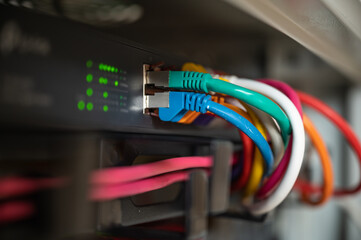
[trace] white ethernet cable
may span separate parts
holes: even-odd
[[[287,170],[286,171],[284,176],[278,186],[270,196],[257,202],[250,204],[248,207],[251,213],[258,215],[264,214],[274,209],[287,197],[293,186],[297,178],[302,164],[305,147],[305,134],[302,120],[294,104],[290,101],[288,97],[278,90],[266,84],[252,80],[242,79],[235,76],[221,76],[226,79],[227,79],[232,83],[258,92],[274,100],[286,113],[291,123],[293,138],[293,143],[291,155]]]

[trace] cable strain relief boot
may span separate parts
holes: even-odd
[[[186,71],[170,71],[169,74],[169,86],[170,88],[183,89],[189,89],[191,90],[200,91],[208,93],[207,85],[207,81],[213,78],[212,77],[211,75],[207,73],[203,73]]]
[[[159,108],[159,117],[162,121],[166,121],[177,122],[189,111],[194,111],[202,113],[207,113],[208,102],[211,101],[211,96],[203,94],[198,93],[186,92],[169,92],[169,108]]]
[[[189,110],[199,112],[203,114],[207,112],[208,101],[210,101],[212,96],[198,93],[187,93],[186,95],[185,106],[187,110]]]

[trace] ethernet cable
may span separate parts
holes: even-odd
[[[282,130],[282,134],[284,142],[287,143],[288,141],[288,136],[291,132],[289,120],[282,110],[273,102],[262,95],[255,92],[242,87],[236,86],[228,82],[217,79],[212,78],[211,74],[206,74],[194,72],[185,72],[169,71],[169,88],[188,89],[202,91],[207,93],[211,91],[220,93],[228,95],[236,98],[269,114],[276,119]]]
[[[320,113],[330,120],[339,129],[346,139],[352,148],[354,152],[357,156],[360,166],[361,164],[361,144],[359,140],[348,123],[336,112],[324,103],[316,98],[312,96],[302,92],[298,91],[297,93],[302,103],[312,108]],[[344,196],[353,194],[358,193],[361,189],[361,180],[356,187],[349,189],[337,189],[333,192],[335,196]]]
[[[254,157],[250,175],[243,191],[243,198],[245,199],[249,197],[257,191],[259,185],[260,185],[264,171],[263,160],[259,150],[256,148],[254,151]],[[251,108],[244,104],[243,106],[245,107],[252,120],[257,128],[265,139],[267,139],[267,133],[265,128],[261,122],[259,120]]]
[[[17,177],[11,176],[13,177],[6,177],[0,178],[0,200],[7,198],[15,197],[32,193],[40,190],[59,187],[63,186],[66,183],[67,179],[63,178],[42,178],[38,179],[34,178],[34,179],[29,178]]]
[[[112,167],[113,168],[103,169],[97,170],[92,173],[91,179],[91,183],[99,185],[104,184],[114,184],[134,181],[147,178],[166,173],[188,169],[193,168],[208,168],[212,166],[213,161],[211,156],[193,156],[189,157],[184,157],[172,158],[155,162],[132,166]]]
[[[202,65],[193,63],[191,62],[187,62],[185,63],[184,63],[182,67],[182,71],[191,71],[204,73],[208,73],[208,72]]]
[[[276,89],[263,83],[250,80],[241,79],[234,76],[225,77],[233,84],[256,91],[272,99],[279,104],[279,105],[286,113],[291,123],[293,137],[293,141],[290,160],[284,176],[279,185],[269,197],[249,205],[248,208],[252,213],[257,215],[266,213],[272,210],[280,204],[287,196],[291,190],[298,176],[302,164],[305,146],[305,135],[302,120],[296,108],[289,98]]]
[[[233,190],[238,190],[244,187],[248,180],[251,173],[252,166],[253,160],[254,144],[252,140],[244,133],[241,131],[239,131],[240,135],[243,145],[243,164],[242,171],[238,179],[234,185],[232,187]],[[220,97],[218,100],[212,96],[212,100],[217,100],[217,102],[241,115],[241,116],[245,118],[252,124],[254,124],[248,113],[246,112],[241,108],[235,106],[231,104],[224,102],[224,98]],[[255,124],[255,126],[262,134],[259,124]],[[260,154],[259,156],[259,161],[263,160]],[[219,99],[223,99],[220,102]],[[263,166],[262,162],[261,162],[262,166],[263,168]]]
[[[30,217],[31,216],[35,213],[35,204],[31,202],[27,201],[19,200],[15,200],[17,201],[13,201],[0,204],[0,224],[5,224],[25,219]]]
[[[148,178],[137,178],[137,180],[126,182],[115,182],[115,181],[110,184],[106,180],[107,184],[97,184],[91,188],[90,199],[96,201],[105,201],[114,199],[127,197],[147,192],[152,191],[163,188],[172,184],[185,181],[189,179],[190,170],[177,171],[173,172],[166,172],[170,169],[165,169],[167,170],[162,171],[163,175],[155,176]],[[211,167],[212,162],[210,157],[202,157],[205,159],[199,159],[199,157],[186,157],[189,162],[196,161],[194,162],[199,162],[199,160],[206,160],[206,164],[199,164],[198,168],[199,167]],[[164,168],[164,166],[170,162],[163,159],[163,163],[156,167],[152,169],[158,169],[162,164]],[[134,174],[140,170],[134,171],[134,169],[129,169],[129,167],[121,167],[125,169],[124,173],[128,170],[133,171]],[[205,168],[205,169],[209,174],[211,172]],[[185,168],[181,167],[178,169],[181,170]],[[177,160],[175,158],[171,160]]]
[[[183,116],[189,110],[205,113],[208,111],[224,119],[229,122],[235,126],[253,140],[259,149],[265,161],[266,168],[266,174],[269,174],[272,168],[273,164],[273,155],[269,145],[258,130],[246,119],[235,112],[224,106],[215,102],[211,101],[211,96],[207,95],[190,92],[169,92],[169,108],[159,108],[159,116],[161,120],[166,121],[178,122]]]
[[[188,111],[184,116],[183,118],[178,121],[178,123],[190,124],[194,122],[201,114],[193,111]]]
[[[303,114],[303,120],[305,129],[317,151],[319,155],[321,161],[323,172],[323,183],[321,195],[317,200],[313,199],[311,195],[308,191],[301,191],[302,195],[302,201],[310,205],[318,206],[326,203],[333,193],[333,176],[332,163],[325,143],[312,122],[306,114]]]
[[[231,190],[234,191],[235,191],[235,183],[239,178],[242,174],[243,170],[243,156],[240,151],[239,153],[239,157],[238,155],[237,160],[235,163],[232,167],[231,180],[232,185],[231,186]],[[242,152],[243,154],[243,151]]]
[[[309,118],[304,114],[303,117],[303,122],[305,129],[317,151],[320,157],[323,170],[323,181],[322,194],[318,199],[314,200],[306,190],[302,191],[302,201],[308,204],[313,205],[321,205],[325,203],[330,197],[332,193],[333,189],[333,179],[332,164],[326,147],[324,142],[323,142],[322,138]],[[276,88],[280,90],[286,94],[294,104],[301,116],[302,110],[301,102],[297,94],[291,87],[284,83],[279,81],[266,79],[261,81]],[[261,189],[258,194],[258,197],[264,197],[265,193],[261,195],[263,189],[267,189],[267,184],[275,183],[272,185],[268,185],[268,189],[267,194],[270,190],[274,189],[276,184],[280,179],[283,176],[289,161],[289,156],[288,152],[283,160],[280,167],[281,171],[278,171],[279,175],[277,175],[277,169],[274,173]],[[271,179],[276,176],[278,176],[279,179]],[[299,185],[297,181],[295,185]]]
[[[257,148],[254,148],[253,141],[243,134],[241,137],[243,144],[243,169],[242,174],[233,189],[240,189],[245,187],[244,192],[244,196],[248,196],[252,194],[256,190],[262,178],[264,171],[264,167],[263,163],[264,161],[260,152]],[[264,127],[257,117],[249,107],[243,104],[243,108],[247,109],[247,115],[245,115],[243,110],[239,107],[227,103],[223,103],[223,105],[233,110],[239,114],[243,112],[242,116],[255,125],[265,139],[267,140],[266,131]],[[283,144],[281,139],[282,146]]]
[[[151,163],[134,166],[120,167],[115,167],[107,169],[103,169],[94,171],[91,176],[91,191],[90,199],[96,201],[101,201],[134,195],[162,188],[173,183],[187,180],[190,171],[180,171],[186,169],[197,168],[208,169],[212,167],[213,161],[211,156],[193,156],[191,157],[183,157],[173,158]],[[66,182],[66,178],[48,178],[36,179],[17,177],[0,178],[0,200],[28,194],[44,189],[59,187],[63,186]],[[0,223],[20,220],[32,215],[34,211],[34,204],[28,201],[13,201],[0,204]]]
[[[281,134],[277,125],[272,117],[260,110],[256,108],[249,106],[251,109],[256,115],[256,116],[262,123],[267,130],[268,135],[272,144],[271,143],[271,147],[273,151],[275,160],[274,167],[275,168],[279,163],[284,155],[285,149],[282,138],[280,134]],[[239,108],[244,108],[244,107],[239,100],[232,98],[226,98],[226,102],[238,107]]]
[[[253,159],[254,148],[254,144],[250,138],[246,135],[242,133],[241,137],[243,145],[243,165],[242,172],[240,176],[233,186],[232,189],[234,190],[238,190],[244,187],[247,182],[248,179],[251,171]]]
[[[287,84],[283,82],[275,80],[269,79],[259,79],[260,82],[266,83],[266,84],[274,87],[285,94],[292,102],[294,104],[301,116],[303,115],[303,111],[301,102],[297,94],[294,89]]]
[[[293,96],[292,95],[288,97],[291,97],[291,100],[293,100],[295,103],[296,101],[296,104],[299,110],[300,109],[301,109],[301,113],[302,113],[302,109],[300,108],[300,104],[298,104],[297,103],[297,97],[295,101],[295,99],[296,98],[292,98]],[[280,86],[281,90],[283,87],[283,90],[287,91],[287,88],[291,88],[287,85],[283,85],[285,86]],[[283,162],[287,164],[285,165],[288,165],[288,162],[286,161]],[[270,84],[272,84],[272,82],[273,81],[268,81],[271,82]],[[287,157],[287,155],[290,155],[288,154],[286,154],[286,159]],[[274,83],[277,85],[277,82]],[[284,166],[283,169],[286,169]],[[278,175],[280,176],[284,175],[282,174],[283,175]],[[298,102],[299,103],[299,99]],[[289,150],[288,152],[290,152]],[[327,185],[326,183],[325,185]],[[327,187],[326,188],[327,190]]]
[[[22,220],[31,217],[36,211],[34,203],[28,200],[13,200],[14,197],[18,197],[24,195],[30,194],[41,190],[55,188],[63,186],[66,181],[66,178],[50,178],[34,179],[19,177],[11,176],[13,177],[4,177],[0,178],[0,224],[12,222]],[[11,200],[7,202],[2,202],[9,197]]]
[[[238,190],[244,187],[248,179],[251,172],[253,157],[254,145],[251,139],[240,130],[240,135],[243,145],[243,162],[242,160],[243,165],[241,169],[241,173],[238,178],[235,182],[232,187],[233,190]],[[219,97],[217,102],[229,108],[244,117],[249,121],[253,123],[247,113],[241,108],[234,106],[231,104],[224,102],[224,97]],[[193,71],[197,72],[208,73],[208,71],[201,65],[193,63],[185,63],[182,67],[182,71]],[[188,111],[185,115],[178,123],[192,123],[200,114],[200,113],[192,111]],[[211,99],[214,101],[217,99],[213,98]]]
[[[271,143],[271,149],[273,150],[275,161],[274,165],[274,169],[277,167],[283,157],[285,152],[285,148],[282,141],[282,138],[279,131],[278,127],[272,118],[267,114],[257,109],[254,108],[252,109],[263,124],[264,126],[267,130]]]
[[[271,193],[272,190],[276,188],[277,184],[279,183],[287,169],[291,155],[293,142],[293,138],[291,137],[289,146],[288,145],[284,155],[279,164],[273,172],[272,174],[258,191],[257,196],[259,198],[264,198]],[[291,87],[284,83],[278,81],[266,79],[263,79],[260,81],[279,90],[285,94],[289,98],[296,108],[298,112],[301,118],[303,113],[301,103],[295,91]]]
[[[190,170],[185,170],[181,171],[170,172],[162,171],[163,175],[155,176],[148,178],[138,179],[133,181],[125,182],[113,182],[110,184],[97,184],[91,188],[90,195],[90,199],[94,201],[104,201],[127,197],[152,191],[163,188],[172,184],[185,181],[189,179],[189,176],[192,171]],[[208,164],[203,165],[206,167],[210,167],[213,161],[210,161],[210,157],[206,157],[208,158]],[[197,157],[187,157],[190,162],[193,158],[197,163]],[[205,168],[206,173],[210,173],[210,171]],[[125,167],[125,171],[130,168]],[[179,170],[183,169],[182,166]],[[169,163],[168,161],[163,163]]]
[[[163,86],[175,89],[187,89],[197,91],[201,91],[207,93],[212,92],[216,92],[228,95],[236,98],[269,114],[277,121],[281,129],[282,135],[285,145],[287,145],[289,136],[291,132],[290,123],[286,115],[279,106],[263,95],[256,92],[230,83],[219,79],[214,79],[210,74],[193,72],[175,71],[164,71],[162,72],[148,72],[147,75],[150,83],[156,83],[155,79],[157,79],[161,82],[168,82],[168,86]]]
[[[238,132],[240,136],[243,144],[243,166],[240,171],[242,172],[239,177],[235,183],[232,187],[233,190],[238,190],[244,187],[249,177],[251,170],[253,158],[254,145],[251,139],[245,134],[241,131]],[[212,100],[223,105],[224,106],[229,108],[242,116],[252,123],[253,123],[249,116],[247,112],[242,109],[225,102],[223,97],[212,96]],[[193,122],[195,118],[199,117],[200,113],[192,111],[188,111],[181,119],[178,123],[184,123],[189,124]]]
[[[245,187],[250,177],[253,166],[254,161],[254,152],[255,150],[254,145],[251,139],[250,139],[246,136],[242,135],[243,151],[243,166],[242,173],[239,177],[237,181],[233,184],[232,189],[233,191],[238,190],[240,190]],[[237,110],[240,111],[243,109],[247,109],[244,107],[245,103],[241,104],[241,102],[240,101],[233,98],[226,98],[228,105],[225,106],[231,106],[234,108],[230,108],[233,110],[237,112]],[[259,121],[255,124],[253,122],[247,113],[248,117],[247,120],[248,120],[256,126],[257,129],[261,131]],[[281,144],[283,147],[282,137],[281,139]],[[262,164],[262,172],[264,171],[263,166]],[[256,155],[257,159],[261,157]],[[253,118],[257,117],[254,114]]]
[[[251,146],[248,143],[247,139],[243,137],[243,141],[246,148],[244,153],[245,165],[244,171],[241,178],[237,185],[237,188],[243,187],[247,183],[244,193],[245,196],[249,196],[254,193],[257,189],[262,178],[263,172],[263,163],[261,155],[258,149],[255,149],[253,165],[251,167],[252,156],[248,151]],[[192,63],[185,63],[182,68],[183,71],[193,71],[206,73],[207,71],[200,65]],[[262,134],[265,138],[265,133],[264,128],[257,118],[257,117],[252,111],[248,106],[246,111],[252,113],[252,118],[254,123],[257,128]],[[280,160],[280,155],[284,152],[279,150],[277,156]],[[187,114],[181,121],[189,118],[189,111]],[[274,138],[278,139],[279,134],[275,137],[272,131]],[[274,143],[274,148],[279,149]],[[230,108],[229,103],[226,107]],[[193,112],[192,114],[198,114]],[[282,144],[280,148],[283,148]],[[224,105],[224,103],[220,103]]]
[[[192,71],[196,72],[207,73],[207,70],[201,65],[189,62],[182,65],[182,71]],[[193,111],[188,111],[185,115],[179,122],[180,123],[192,123],[195,119],[201,115],[201,113]]]
[[[246,192],[252,192],[251,186],[255,185],[253,183],[258,181],[256,176],[260,175],[260,178],[262,178],[264,172],[263,161],[261,154],[258,149],[255,149],[252,140],[248,136],[243,133],[241,136],[243,144],[243,165],[242,174],[235,185],[234,184],[233,190],[243,188],[244,186],[248,186]],[[266,133],[262,125],[255,116],[250,108],[246,108],[248,113],[245,112],[240,108],[228,103],[221,104],[238,113],[239,114],[255,125],[255,126],[266,140]],[[253,180],[248,180],[251,178]]]
[[[233,190],[238,190],[242,188],[246,185],[248,179],[251,174],[252,165],[253,161],[253,155],[255,147],[253,142],[246,134],[241,131],[239,131],[243,145],[243,158],[242,165],[243,163],[242,171],[237,181],[236,182],[232,187]],[[240,108],[228,103],[223,102],[222,105],[223,105],[234,111],[239,114],[245,118],[252,124],[254,123],[249,115],[249,114]],[[261,133],[262,134],[260,127],[257,123],[255,126]],[[260,155],[259,157],[261,162],[262,160],[263,160]],[[261,163],[261,164],[263,168],[263,163]],[[258,153],[260,153],[259,150]]]
[[[91,175],[90,183],[96,186],[100,186],[131,182],[171,172],[174,172],[194,168],[208,168],[212,167],[213,161],[211,156],[193,156],[189,157],[184,157],[172,158],[151,163],[133,166],[112,167],[112,168],[96,170]],[[0,200],[29,194],[39,190],[64,186],[66,182],[66,178],[46,178],[36,179],[17,177],[5,177],[0,179]]]
[[[248,114],[241,108],[238,112],[237,108],[225,102],[225,100],[223,96],[213,95],[212,97],[212,101],[219,103],[231,109],[244,117],[249,121],[252,122],[249,117]],[[206,69],[201,65],[189,62],[182,65],[182,71],[192,71],[202,73],[208,73]],[[201,116],[201,113],[193,111],[189,111],[182,117],[183,118],[177,122],[180,123],[184,123],[189,124],[193,122],[200,116]]]
[[[266,83],[266,84],[274,87],[285,94],[292,102],[294,104],[301,116],[303,115],[303,112],[301,102],[293,88],[289,86],[289,85],[283,82],[275,80],[269,79],[259,79],[260,82]],[[282,158],[276,158],[275,156],[275,165],[278,165]]]
[[[242,174],[241,174],[239,179],[236,184],[233,185],[233,190],[242,188],[245,185],[248,178],[250,174],[252,163],[253,156],[252,154],[254,147],[252,140],[246,135],[241,131],[239,131],[243,144],[243,161]],[[242,109],[225,102],[225,100],[223,96],[212,96],[212,101],[214,101],[226,107],[227,107],[241,115],[241,116],[245,118],[252,123],[252,121],[248,115],[249,114]],[[190,116],[189,113],[193,113],[200,114],[200,113],[192,111],[188,111],[185,115],[178,123],[183,123],[185,122],[190,123],[189,121],[190,119],[185,120],[187,116]]]
[[[177,122],[188,110],[197,111],[204,113],[210,111],[232,123],[247,134],[259,147],[261,151],[266,152],[265,158],[273,158],[272,153],[266,141],[254,126],[251,124],[244,118],[233,111],[220,104],[211,101],[211,96],[207,96],[203,94],[192,93],[188,92],[170,92],[170,108],[159,108],[159,116],[161,120]],[[190,172],[184,171],[164,174],[164,175],[139,180],[136,176],[140,174],[144,177],[149,177],[151,174],[145,175],[142,169],[138,169],[143,166],[134,166],[134,168],[138,167],[136,175],[133,170],[131,174],[130,173],[131,179],[126,176],[127,179],[132,181],[114,183],[114,179],[116,179],[113,174],[109,174],[101,175],[100,178],[105,178],[109,176],[109,179],[102,180],[103,185],[96,185],[91,192],[91,199],[98,201],[108,200],[143,193],[149,191],[156,190],[174,183],[187,180]],[[152,173],[157,172],[156,174],[164,173],[169,171],[169,169],[160,168],[151,166]],[[130,171],[119,172],[119,168],[117,171],[118,178]]]
[[[163,188],[170,185],[174,183],[185,181],[189,179],[189,175],[192,171],[181,171],[177,172],[169,173],[163,175],[157,176],[150,178],[138,180],[137,181],[121,183],[96,186],[91,189],[90,195],[90,199],[96,201],[104,201],[109,200],[131,196],[155,190]]]

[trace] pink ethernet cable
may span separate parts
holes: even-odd
[[[211,167],[213,162],[212,157],[208,156],[193,156],[191,157],[181,157],[168,159],[151,163],[133,166],[120,167],[116,167],[105,169],[96,170],[91,177],[91,183],[96,184],[111,184],[129,182],[154,176],[166,173],[192,168],[206,168]]]
[[[30,217],[35,212],[35,208],[33,203],[26,201],[10,201],[12,202],[8,202],[0,204],[0,224],[12,222],[24,219]]]
[[[159,189],[170,185],[174,183],[184,181],[189,178],[190,171],[182,171],[178,172],[175,172],[136,181],[123,183],[94,186],[91,190],[90,196],[91,200],[98,201],[103,201],[130,196],[150,191]]]
[[[53,188],[62,186],[66,183],[67,179],[63,178],[47,178],[35,179],[13,176],[9,176],[11,177],[6,177],[0,178],[0,199],[8,198],[10,197],[14,197],[27,194],[43,189]]]

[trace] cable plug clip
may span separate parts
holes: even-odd
[[[207,113],[207,106],[209,101],[211,101],[211,96],[209,95],[197,93],[189,92],[169,92],[169,108],[159,108],[159,116],[162,121],[178,122],[189,110],[198,112],[203,113]]]
[[[211,75],[212,74],[206,73],[195,72],[185,71],[169,71],[169,86],[170,88],[183,89],[188,89],[205,92],[208,93],[207,83],[208,81],[213,79]]]

